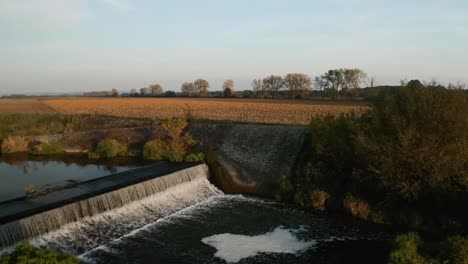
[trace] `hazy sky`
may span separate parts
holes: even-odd
[[[237,90],[249,89],[252,79],[270,74],[284,75],[289,72],[303,72],[316,77],[331,68],[346,67],[358,67],[375,76],[378,84],[397,84],[403,78],[436,79],[442,82],[468,82],[468,0],[362,0],[230,0],[47,0],[0,0],[0,93],[41,92],[61,92],[140,88],[153,83],[161,83],[166,90],[179,90],[182,82],[201,77],[210,81],[213,90],[220,89],[222,79],[234,79]]]

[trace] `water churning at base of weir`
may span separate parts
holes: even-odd
[[[37,245],[45,245],[75,254],[79,254],[126,234],[150,222],[156,221],[160,218],[213,196],[222,193],[208,182],[208,169],[206,165],[199,165],[193,167],[96,196],[76,202],[12,222],[0,226],[0,247],[5,247],[26,239],[35,238],[32,242]]]

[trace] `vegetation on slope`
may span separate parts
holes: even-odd
[[[0,257],[0,264],[29,264],[36,263],[40,264],[44,263],[65,264],[78,264],[79,262],[78,258],[72,255],[67,254],[53,251],[48,249],[42,248],[37,248],[33,246],[27,241],[23,241],[20,245],[19,244],[13,253]]]
[[[358,116],[351,114],[338,116],[315,117],[310,123],[311,141],[306,170],[298,171],[291,177],[283,179],[279,198],[286,200],[293,200],[301,205],[314,207],[317,191],[326,192],[329,196],[329,209],[346,211],[353,215],[378,222],[393,223],[429,230],[459,230],[467,220],[464,214],[468,193],[468,96],[464,91],[425,86],[418,81],[411,81],[405,86],[376,103],[372,109],[365,114]]]
[[[168,120],[162,125],[163,131],[156,134],[154,139],[146,143],[143,150],[143,158],[150,160],[164,160],[172,162],[195,162],[202,161],[206,158],[203,153],[193,153],[189,154],[189,152],[196,144],[196,142],[186,130],[188,124],[186,118],[173,118]]]

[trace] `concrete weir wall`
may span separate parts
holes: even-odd
[[[308,132],[307,127],[297,126],[271,125],[241,124],[191,124],[188,131],[199,143],[198,150],[208,151],[208,161],[215,183],[227,193],[239,193],[258,194],[271,197],[276,192],[281,177],[289,175],[301,150]],[[85,152],[93,147],[103,138],[110,134],[118,140],[132,145],[141,150],[141,146],[153,135],[160,132],[161,128],[142,127],[138,128],[125,128],[106,130],[98,130],[70,133],[59,135],[36,137],[36,141],[47,141],[58,145],[70,152]]]
[[[307,127],[272,125],[245,125],[223,124],[195,124],[190,127],[190,133],[203,144],[209,145],[212,153],[208,154],[208,163],[211,169],[213,178],[216,182],[225,192],[254,194],[266,196],[274,196],[279,186],[280,177],[289,175],[301,150],[308,132]]]

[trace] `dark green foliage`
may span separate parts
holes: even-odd
[[[79,264],[78,258],[72,255],[67,254],[53,251],[43,248],[36,248],[31,245],[27,240],[18,245],[14,252],[8,255],[2,256],[0,259],[0,264],[64,264]]]
[[[321,189],[331,194],[336,204],[353,205],[362,208],[358,203],[346,203],[346,193],[352,193],[369,206],[364,218],[379,222],[399,223],[409,227],[437,230],[458,230],[467,220],[464,214],[468,200],[468,97],[465,91],[445,89],[438,86],[425,86],[417,81],[411,81],[404,87],[385,94],[379,102],[368,112],[360,116],[351,115],[333,116],[313,118],[310,125],[311,141],[306,172],[296,173],[281,184],[281,198],[289,198],[302,205],[307,204],[311,193],[317,189]]]
[[[361,147],[368,160],[369,177],[377,182],[384,192],[396,199],[402,199],[409,202],[417,200],[427,202],[431,199],[432,205],[447,206],[444,202],[459,200],[463,195],[466,199],[468,184],[468,98],[462,90],[449,90],[425,87],[417,81],[410,81],[406,87],[402,87],[395,95],[389,96],[375,106],[363,119],[358,138]]]
[[[389,264],[441,264],[445,263],[452,264],[464,264],[468,263],[468,239],[461,236],[453,236],[443,241],[423,241],[417,233],[409,233],[403,234],[397,236],[394,241],[394,248],[390,255]]]

